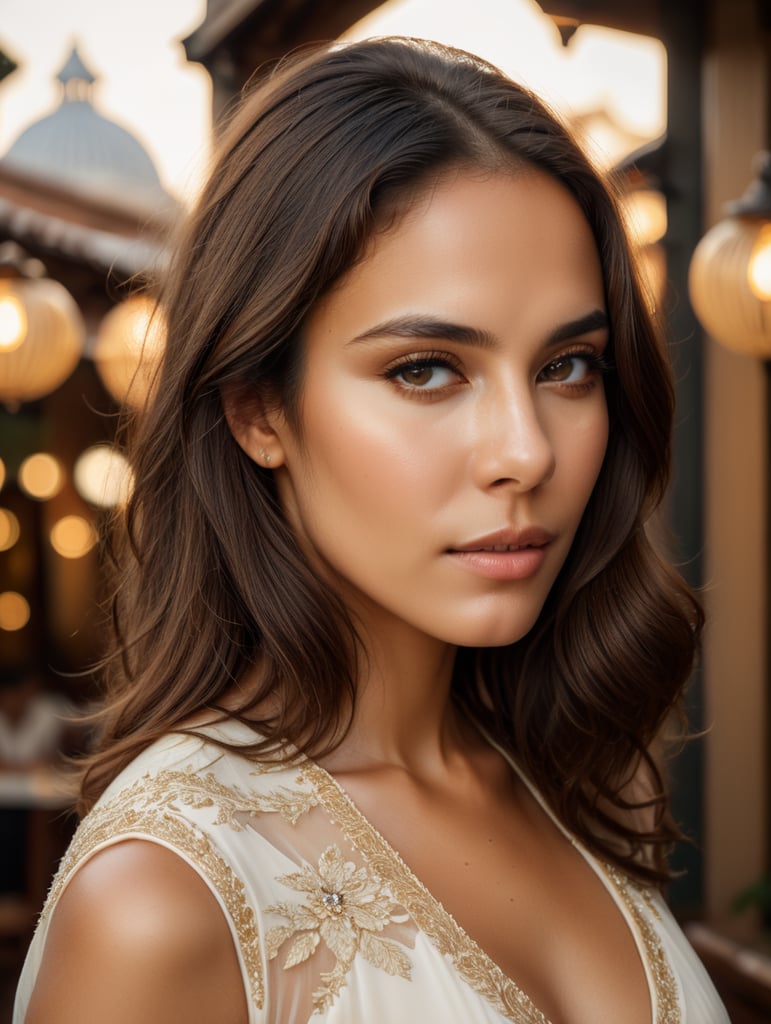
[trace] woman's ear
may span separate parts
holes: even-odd
[[[247,400],[236,388],[222,388],[222,398],[224,414],[230,430],[237,443],[252,460],[264,468],[275,469],[285,462],[286,453],[282,438],[288,426],[278,403],[270,403],[261,396],[250,395]]]

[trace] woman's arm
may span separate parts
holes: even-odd
[[[24,1024],[184,1024],[246,1024],[248,1017],[245,992],[234,944],[224,914],[204,881],[182,859],[164,847],[151,842],[130,839],[99,852],[80,868],[61,896],[51,920],[43,959]]]

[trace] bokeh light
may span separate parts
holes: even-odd
[[[106,508],[125,503],[130,494],[133,483],[133,475],[127,460],[120,452],[108,445],[102,444],[93,446],[82,453],[75,463],[73,474],[73,479],[78,493],[87,501],[97,506]]]
[[[631,190],[624,198],[624,203],[633,239],[639,245],[647,245],[654,244],[663,238],[667,230],[667,215],[666,198],[662,193],[654,189],[645,188]]]
[[[18,541],[20,534],[20,526],[19,521],[15,514],[9,510],[4,508],[0,508],[0,551],[5,551],[11,548]]]
[[[67,515],[58,520],[50,530],[50,541],[55,551],[62,557],[73,559],[82,557],[90,551],[97,541],[97,534],[92,524],[82,516],[74,515]]]
[[[38,500],[46,500],[56,495],[61,489],[64,484],[65,477],[63,468],[58,460],[52,455],[43,452],[33,454],[24,460],[19,468],[18,479],[20,487],[28,496]]]
[[[9,632],[18,631],[26,626],[30,618],[30,606],[26,599],[19,593],[12,591],[0,592],[0,629]]]

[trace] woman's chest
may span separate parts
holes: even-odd
[[[644,938],[623,890],[595,868],[525,793],[502,791],[494,798],[475,794],[473,799],[405,786],[397,792],[374,794],[370,782],[363,810],[386,847],[398,852],[408,870],[435,900],[435,911],[453,921],[490,965],[494,966],[554,1024],[601,1024],[622,1019],[628,1024],[650,1024],[655,996],[651,991]]]

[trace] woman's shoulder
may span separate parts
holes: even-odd
[[[77,870],[98,851],[128,839],[148,839],[173,851],[204,877],[226,908],[235,915],[234,899],[243,899],[243,858],[239,856],[248,821],[250,834],[259,832],[265,811],[291,813],[292,805],[302,804],[304,797],[298,766],[286,762],[283,751],[276,751],[270,760],[258,760],[247,751],[259,738],[248,728],[233,720],[166,735],[141,752],[113,781],[80,824],[62,862],[43,913],[44,919]],[[267,857],[269,843],[262,846]]]
[[[141,750],[116,776],[104,791],[96,806],[103,805],[121,791],[134,784],[139,779],[176,771],[194,772],[207,768],[216,773],[222,757],[228,754],[233,758],[239,758],[238,749],[258,742],[261,738],[244,724],[232,719],[214,721],[201,718],[184,723],[177,728],[164,734]]]
[[[196,923],[216,916],[215,935],[225,932],[225,947],[236,956],[241,997],[246,990],[250,1012],[262,1005],[264,984],[258,919],[265,888],[283,863],[274,842],[271,818],[295,819],[316,801],[296,765],[286,763],[285,752],[276,750],[270,758],[255,759],[247,750],[260,738],[238,722],[225,721],[163,736],[145,749],[120,773],[81,822],[58,870],[42,913],[22,983],[26,998],[36,986],[37,973],[59,934],[74,935],[69,919],[74,915],[83,931],[82,949],[114,950],[127,962],[126,979],[138,974],[157,956],[159,967],[170,976],[198,962],[217,961]],[[129,1019],[156,1020],[138,1011]],[[232,1019],[224,1014],[211,1014],[200,1019]],[[108,957],[103,974],[108,977],[112,960]],[[174,949],[179,950],[182,961],[174,961]],[[115,1019],[111,1013],[100,1019]]]
[[[87,1024],[108,1019],[116,1024],[138,1020],[159,1024],[174,1017],[194,1024],[215,1019],[240,1024],[248,1019],[240,970],[227,923],[212,893],[197,874],[169,850],[155,843],[133,840],[109,846],[89,859],[62,894],[48,931],[44,954],[26,1017],[27,1024]]]

